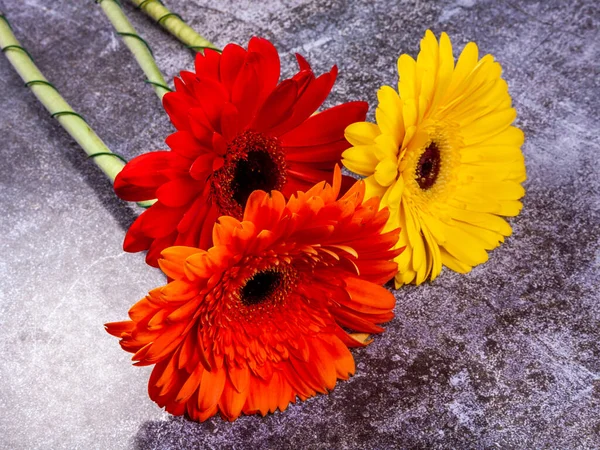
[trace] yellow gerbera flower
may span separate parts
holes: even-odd
[[[450,39],[444,32],[438,41],[429,29],[421,42],[421,48],[416,61],[404,53],[398,60],[399,82],[397,91],[385,85],[378,92],[377,124],[361,122],[349,126],[345,131],[346,139],[354,146],[343,153],[343,162],[348,169],[366,177],[367,197],[381,196],[381,207],[389,206],[390,212],[387,229],[402,228],[397,247],[407,247],[396,259],[399,271],[396,277],[396,287],[406,283],[421,284],[426,278],[435,279],[443,265],[462,274],[488,259],[487,250],[495,249],[511,232],[511,227],[501,216],[516,216],[523,206],[518,200],[525,194],[521,184],[526,178],[524,158],[520,148],[524,140],[522,130],[510,125],[516,117],[506,83],[501,77],[501,67],[490,54],[479,59],[477,45],[471,42],[466,45],[455,65]]]

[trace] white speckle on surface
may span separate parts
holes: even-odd
[[[440,23],[445,23],[452,19],[453,17],[461,12],[461,8],[455,7],[452,8],[444,9],[440,15],[438,19],[439,24]]]
[[[450,377],[450,384],[455,387],[458,386],[465,384],[468,380],[469,376],[467,370],[461,370],[461,371],[457,373]]]
[[[314,49],[322,46],[326,44],[331,41],[331,37],[325,36],[322,37],[317,39],[313,41],[303,44],[302,48],[303,48],[305,52],[309,52]]]
[[[109,36],[110,40],[108,44],[101,52],[99,56],[103,57],[112,53],[118,50],[119,48],[119,41],[118,36],[117,36],[113,33],[109,34]]]

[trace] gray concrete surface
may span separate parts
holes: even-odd
[[[445,271],[433,284],[397,291],[396,317],[369,348],[354,352],[359,371],[350,381],[339,384],[331,395],[318,397],[266,418],[244,417],[231,425],[217,418],[200,425],[166,415],[148,399],[145,388],[150,369],[131,367],[129,357],[103,329],[103,322],[123,319],[130,304],[164,281],[159,272],[144,265],[143,255],[121,252],[123,233],[139,211],[116,198],[102,174],[23,86],[5,58],[0,56],[0,213],[0,447],[8,449],[345,448],[600,448],[600,316],[598,287],[600,279],[599,34],[600,12],[594,1],[531,1],[419,0],[352,2],[342,0],[204,1],[167,1],[198,30],[221,45],[231,40],[244,43],[255,33],[272,39],[280,50],[287,75],[292,72],[294,51],[303,52],[320,72],[338,63],[341,76],[329,103],[361,98],[374,102],[379,84],[396,82],[396,58],[402,51],[415,55],[424,30],[447,31],[458,49],[471,39],[502,62],[527,140],[524,147],[529,175],[523,213],[513,221],[514,235],[492,255],[489,262],[465,277]],[[0,8],[9,16],[18,37],[33,54],[40,68],[115,151],[128,157],[159,148],[172,129],[150,87],[141,82],[144,77],[93,1],[0,0]],[[134,25],[148,39],[169,81],[179,70],[192,68],[192,55],[122,0]]]

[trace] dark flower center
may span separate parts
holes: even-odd
[[[233,179],[231,182],[231,186],[233,193],[233,199],[240,205],[245,205],[250,194],[255,190],[261,190],[269,192],[278,185],[279,177],[279,170],[268,151],[256,150],[248,153],[247,158],[238,160],[235,166]]]
[[[420,157],[416,169],[416,181],[422,190],[429,190],[435,183],[439,174],[441,161],[439,146],[435,142],[431,142],[427,147]]]
[[[212,194],[218,205],[220,214],[229,215],[238,219],[242,217],[244,207],[251,193],[256,190],[262,190],[268,192],[281,189],[286,182],[286,171],[285,156],[276,138],[269,137],[253,131],[246,131],[229,143],[223,167],[213,174],[212,187]]]
[[[246,283],[241,290],[241,301],[247,306],[256,305],[262,303],[271,297],[272,297],[276,290],[280,288],[283,280],[283,275],[281,272],[273,270],[267,270],[255,273]]]

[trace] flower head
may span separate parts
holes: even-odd
[[[299,192],[287,201],[280,192],[255,191],[249,196],[242,221],[222,216],[213,227],[213,246],[208,251],[190,247],[172,247],[163,251],[159,266],[172,281],[152,291],[129,310],[130,321],[107,324],[107,332],[121,338],[122,349],[135,354],[136,365],[155,365],[149,381],[149,396],[168,412],[202,421],[218,413],[232,421],[241,414],[266,413],[285,409],[289,403],[334,389],[337,379],[347,379],[355,370],[353,358],[347,347],[364,346],[344,329],[370,334],[382,331],[378,324],[392,319],[393,295],[381,286],[397,272],[397,266],[392,260],[399,252],[391,249],[398,239],[398,231],[382,232],[388,217],[387,209],[379,210],[378,198],[363,202],[364,182],[359,182],[337,201],[342,177],[337,169],[332,187],[322,182],[305,193]]]
[[[279,83],[280,67],[278,52],[269,41],[253,37],[248,44],[248,50],[234,44],[227,45],[222,54],[210,49],[196,56],[195,73],[181,72],[181,79],[175,78],[175,91],[164,96],[164,106],[177,131],[165,140],[171,150],[147,153],[133,159],[115,179],[115,191],[122,198],[133,202],[157,198],[157,202],[135,221],[126,235],[124,249],[132,252],[148,250],[147,262],[155,267],[161,250],[172,245],[193,246],[206,249],[211,245],[212,227],[217,217],[225,214],[240,219],[246,201],[253,190],[280,190],[286,198],[298,190],[306,190],[318,182],[331,179],[334,165],[340,161],[342,151],[350,146],[344,137],[344,129],[351,123],[365,118],[367,106],[363,101],[346,103],[313,115],[327,97],[335,81],[337,68],[316,78],[306,60],[297,55],[300,70],[296,75]],[[352,180],[348,177],[343,183],[349,188]]]
[[[523,207],[518,200],[525,194],[521,184],[526,178],[524,160],[520,147],[523,142],[523,133],[511,124],[516,117],[506,83],[501,77],[501,67],[490,54],[479,59],[477,45],[471,42],[466,45],[455,66],[450,39],[442,32],[439,44],[431,31],[426,31],[417,61],[404,54],[398,60],[399,80],[398,91],[386,85],[378,91],[379,104],[376,113],[377,124],[365,122],[356,123],[346,128],[346,137],[354,146],[343,153],[343,162],[347,168],[366,177],[366,198],[379,195],[382,207],[388,206],[390,210],[388,229],[402,227],[398,245],[407,247],[396,259],[399,271],[396,277],[396,285],[411,283],[421,284],[427,278],[435,279],[443,265],[462,274],[488,259],[487,251],[497,247],[511,232],[511,227],[501,216],[516,216]]]

